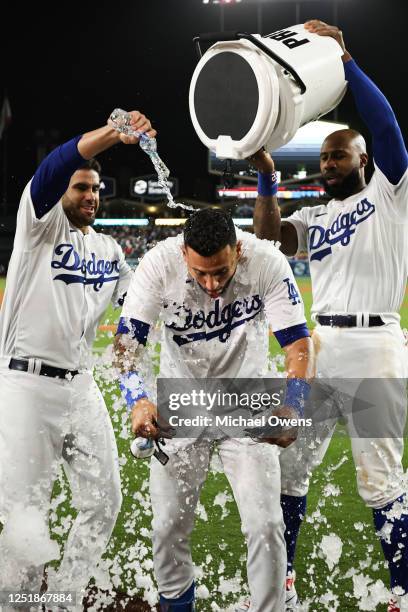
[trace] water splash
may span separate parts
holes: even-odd
[[[110,120],[117,131],[130,136],[138,136],[140,147],[150,158],[157,174],[159,184],[163,189],[167,197],[167,204],[169,208],[175,208],[180,207],[186,210],[195,211],[194,207],[179,202],[175,202],[171,193],[170,186],[167,179],[171,173],[163,161],[159,156],[157,152],[157,142],[155,138],[152,138],[141,132],[134,130],[130,127],[130,113],[118,108],[110,114]]]

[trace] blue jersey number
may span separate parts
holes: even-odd
[[[291,282],[290,278],[286,278],[283,282],[285,282],[287,286],[288,292],[288,297],[292,304],[293,305],[300,304],[301,300],[297,289],[294,283],[292,282]]]

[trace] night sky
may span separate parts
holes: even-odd
[[[212,200],[215,178],[208,178],[206,151],[193,130],[188,109],[188,92],[190,80],[197,61],[192,38],[199,33],[220,30],[220,10],[218,6],[203,5],[201,0],[151,0],[127,1],[117,0],[113,2],[89,2],[13,4],[3,25],[6,47],[3,57],[2,89],[8,93],[12,112],[12,122],[7,135],[8,167],[7,191],[10,211],[15,210],[22,189],[33,173],[42,147],[49,148],[77,134],[101,126],[115,107],[140,110],[150,117],[158,133],[159,152],[180,182],[180,195]],[[404,135],[408,126],[408,104],[402,90],[407,90],[408,5],[406,0],[338,0],[338,26],[342,28],[348,49],[360,65],[384,92],[395,110]],[[118,146],[100,157],[104,173],[119,179],[119,195],[127,198],[129,177],[152,172],[149,160],[137,147]],[[263,34],[296,24],[295,3],[290,0],[270,0],[263,3]],[[225,30],[241,29],[257,33],[257,4],[252,0],[243,0],[240,4],[225,7]],[[311,1],[301,2],[300,23],[314,17],[333,23],[333,0]],[[367,135],[348,94],[339,108],[338,120],[347,122]],[[3,141],[0,146],[3,155]]]

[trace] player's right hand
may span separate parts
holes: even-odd
[[[150,120],[143,114],[138,111],[134,110],[129,112],[130,118],[129,126],[135,131],[143,133],[152,138],[156,137],[157,132],[154,128],[153,130]],[[132,136],[121,133],[119,133],[119,137],[121,141],[125,144],[136,144],[139,142],[139,138],[136,136]],[[112,126],[110,118],[107,123]]]
[[[269,153],[263,149],[258,150],[255,154],[247,158],[250,164],[256,168],[260,172],[266,174],[273,173],[275,169],[273,160]]]
[[[133,405],[131,416],[131,428],[133,433],[137,436],[148,438],[157,438],[159,434],[159,430],[157,426],[157,406],[146,398],[142,398]]]

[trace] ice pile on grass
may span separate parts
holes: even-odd
[[[337,535],[333,533],[329,535],[324,535],[321,541],[320,546],[321,551],[323,556],[330,571],[333,571],[334,567],[338,564],[342,553],[343,543],[341,539]]]

